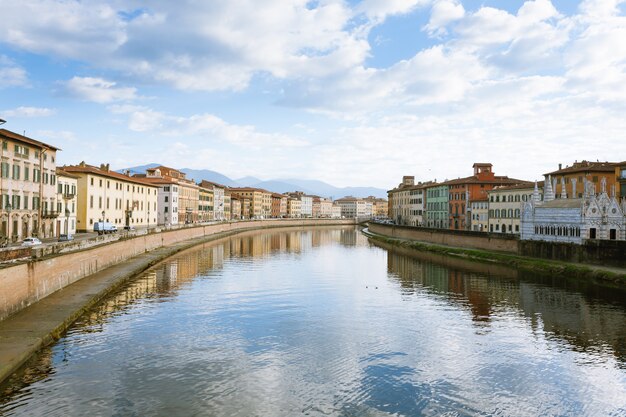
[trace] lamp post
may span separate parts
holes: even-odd
[[[11,220],[10,214],[11,214],[12,207],[10,203],[7,203],[6,207],[8,219],[7,217],[7,238],[9,242],[12,241],[10,232]]]
[[[101,214],[102,214],[102,222],[105,222],[105,211],[103,210]]]
[[[66,221],[66,235],[70,236],[69,235],[69,220],[70,210],[66,207],[65,211]]]

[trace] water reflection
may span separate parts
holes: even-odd
[[[328,228],[312,230],[257,231],[192,248],[152,268],[80,319],[62,340],[44,351],[2,388],[0,415],[145,415],[278,416],[307,415],[357,416],[468,415],[624,415],[626,410],[626,374],[624,360],[626,304],[623,291],[523,274],[508,268],[397,248],[374,246],[354,228]]]
[[[626,298],[623,290],[527,273],[499,265],[483,264],[445,256],[399,248],[376,242],[377,246],[385,247],[388,251],[388,270],[399,282],[405,294],[427,291],[441,295],[457,305],[467,309],[474,321],[488,323],[493,316],[500,317],[504,311],[513,311],[528,319],[534,330],[548,333],[572,344],[575,349],[582,351],[593,351],[602,350],[615,356],[624,368],[626,361]]]

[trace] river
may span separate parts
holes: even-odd
[[[39,354],[0,388],[0,416],[440,416],[553,416],[626,416],[626,290],[571,280],[525,274],[503,266],[482,264],[375,244],[353,227],[296,230],[251,232],[193,248],[164,261],[133,280],[74,324],[65,336]]]

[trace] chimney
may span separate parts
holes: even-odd
[[[562,169],[562,165],[560,162],[558,165],[558,169],[561,170]]]

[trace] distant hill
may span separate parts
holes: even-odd
[[[223,185],[231,187],[239,186],[239,183],[222,174],[215,171],[207,170],[197,170],[186,168],[180,170],[186,174],[188,178],[192,179],[198,182],[205,180],[217,183]]]
[[[372,187],[336,187],[323,181],[313,180],[291,179],[280,179],[262,180],[258,178],[250,176],[245,177],[234,180],[218,172],[209,170],[199,170],[184,168],[180,170],[188,175],[187,177],[198,182],[202,180],[210,181],[231,187],[252,187],[261,188],[278,193],[282,193],[294,191],[301,191],[307,194],[314,195],[336,199],[347,196],[361,197],[374,196],[380,198],[387,198],[386,190]],[[156,167],[161,164],[152,163],[150,164],[127,168],[133,174],[143,174],[147,169]],[[122,172],[126,169],[122,169],[117,172]]]

